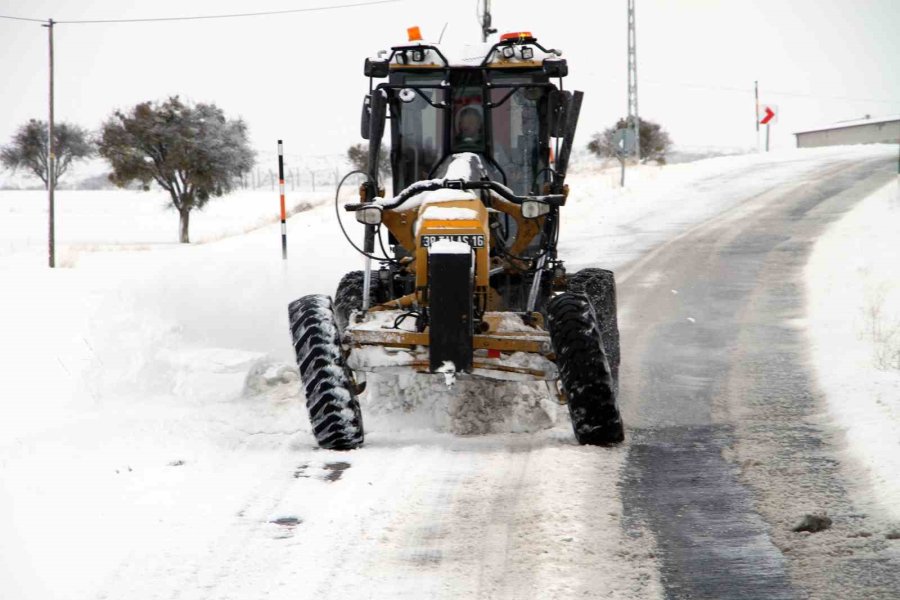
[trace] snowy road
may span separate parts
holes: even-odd
[[[99,598],[517,598],[540,597],[654,597],[653,572],[643,544],[620,533],[621,508],[614,483],[626,452],[618,449],[599,459],[595,451],[574,446],[564,430],[532,436],[469,438],[441,435],[370,436],[364,453],[312,452],[296,447],[275,456],[272,466],[259,465],[255,477],[231,482],[244,488],[229,499],[234,513],[218,515],[215,523],[196,523],[172,513],[166,516],[155,543],[146,548],[136,548],[102,587]],[[185,544],[191,535],[205,536]],[[181,527],[170,527],[175,518]],[[571,487],[557,485],[564,479]]]
[[[618,269],[623,351],[622,402],[629,440],[613,450],[577,446],[565,410],[550,404],[542,390],[514,386],[494,391],[458,383],[456,400],[442,388],[401,382],[402,394],[377,394],[373,385],[364,403],[366,447],[346,454],[315,449],[293,368],[285,305],[305,293],[331,293],[341,274],[360,265],[337,232],[331,207],[317,206],[290,219],[288,265],[281,263],[278,225],[243,229],[264,213],[256,198],[236,198],[204,216],[210,243],[182,247],[156,244],[174,229],[170,214],[140,221],[147,245],[116,250],[117,232],[81,215],[80,197],[61,194],[60,240],[70,245],[72,269],[43,270],[42,243],[21,239],[42,216],[25,192],[0,201],[0,233],[10,240],[0,257],[0,276],[12,284],[0,300],[0,569],[0,599],[485,598],[863,598],[898,595],[897,556],[888,552],[879,524],[851,501],[852,490],[831,450],[831,434],[817,419],[819,400],[803,362],[801,269],[817,232],[890,175],[897,149],[860,147],[729,158],[634,172],[632,187],[618,190],[615,173],[582,172],[571,177],[573,193],[563,215],[561,252],[571,270],[600,265]],[[833,530],[808,536],[788,531],[801,513],[823,509],[836,518]],[[112,222],[129,218],[115,192],[88,198]]]
[[[622,395],[626,422],[633,425],[624,496],[629,515],[650,525],[660,549],[662,579],[669,598],[896,598],[900,593],[900,561],[879,530],[885,526],[853,505],[836,455],[835,438],[821,423],[822,401],[810,374],[801,327],[804,314],[803,269],[816,237],[849,208],[895,176],[896,160],[846,160],[745,198],[731,209],[689,230],[618,272],[623,321]],[[790,530],[806,512],[826,511],[836,522],[832,530],[804,537]]]

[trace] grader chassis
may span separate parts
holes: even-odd
[[[588,268],[569,276],[557,254],[559,212],[568,195],[565,177],[583,95],[562,90],[568,67],[560,52],[543,48],[529,32],[504,35],[499,42],[463,53],[478,59],[448,60],[438,46],[415,40],[365,62],[370,84],[363,106],[361,134],[369,141],[368,167],[359,202],[344,205],[365,227],[364,270],[349,273],[340,281],[334,300],[324,295],[307,295],[289,304],[291,330],[313,431],[321,447],[348,450],[364,443],[359,396],[365,385],[359,374],[410,371],[443,375],[449,384],[457,377],[477,377],[496,380],[544,381],[567,402],[576,438],[582,444],[608,445],[620,442],[625,434],[617,405],[619,349],[613,272]],[[381,141],[390,114],[392,184],[398,194],[387,199],[377,178]],[[377,239],[383,255],[374,254]]]

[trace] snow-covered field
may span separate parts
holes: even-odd
[[[94,191],[58,190],[55,195],[56,235],[61,266],[70,266],[81,253],[105,249],[142,248],[159,245],[177,243],[178,218],[167,193],[157,189],[151,192],[98,190]],[[246,191],[212,200],[205,208],[192,214],[191,239],[195,242],[206,242],[246,232],[264,225],[277,222],[279,218],[279,200],[276,192]],[[46,253],[47,235],[47,193],[43,191],[16,191],[2,190],[0,194],[0,258],[37,249]],[[294,212],[327,202],[333,195],[333,190],[289,197],[288,210]]]
[[[288,203],[312,205],[289,220],[289,261],[281,262],[276,195],[255,192],[217,200],[192,217],[192,238],[205,243],[177,245],[177,214],[166,210],[161,193],[60,191],[57,197],[61,269],[45,269],[45,198],[42,192],[0,192],[0,549],[0,598],[106,598],[519,597],[542,589],[550,597],[658,598],[662,595],[652,541],[640,531],[625,530],[616,486],[627,450],[576,447],[565,413],[536,399],[523,409],[510,400],[523,392],[468,390],[465,401],[453,401],[426,383],[411,384],[403,402],[375,392],[363,405],[368,434],[365,449],[344,454],[315,450],[292,361],[285,309],[288,301],[306,293],[331,293],[341,275],[362,263],[342,238],[325,196],[293,196]],[[629,170],[629,187],[618,189],[618,171],[581,170],[569,179],[573,192],[563,214],[562,252],[572,270],[585,266],[619,266],[737,202],[850,156],[888,156],[895,147],[854,147],[721,158],[690,164]],[[458,436],[452,431],[491,431],[484,436]]]
[[[809,302],[809,335],[812,343],[813,359],[821,388],[826,394],[828,405],[837,425],[845,432],[850,462],[863,473],[876,500],[893,519],[900,519],[900,363],[900,243],[896,237],[900,220],[900,180],[894,180],[861,202],[818,240],[806,271]]]

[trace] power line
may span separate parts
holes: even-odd
[[[209,15],[203,15],[179,17],[165,17],[122,19],[69,20],[54,21],[55,24],[100,24],[179,21],[204,20],[251,17],[327,11],[400,2],[402,0],[370,0],[370,1],[329,6],[311,7],[307,8],[256,12]],[[46,23],[47,20],[12,16],[0,15],[0,18],[33,22]]]
[[[0,18],[5,19],[23,21],[31,22],[46,23],[48,20],[21,17],[2,15],[0,15]]]

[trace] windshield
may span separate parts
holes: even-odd
[[[480,71],[450,72],[448,93],[438,87],[445,84],[443,74],[416,74],[394,81],[395,87],[390,92],[392,127],[392,161],[395,189],[403,189],[416,182],[432,177],[441,161],[454,153],[471,152],[484,155],[492,179],[505,182],[516,194],[537,193],[538,176],[547,165],[549,142],[546,121],[548,88],[537,85],[530,76],[493,74],[488,88]]]

